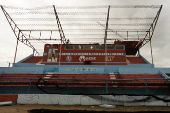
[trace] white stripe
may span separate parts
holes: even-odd
[[[45,75],[48,76],[53,76],[51,75]]]
[[[49,77],[43,77],[46,78],[51,78]]]

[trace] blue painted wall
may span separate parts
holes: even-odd
[[[160,70],[160,75],[161,73],[162,77],[166,78],[164,79],[170,79],[170,77]],[[170,81],[170,80],[167,80],[169,81]]]
[[[0,70],[2,70],[0,73],[0,74],[4,73],[13,74],[11,73],[18,74],[16,73],[21,74],[43,74],[43,72],[44,68],[42,67],[8,67],[4,68],[0,68]]]
[[[30,55],[17,63],[13,64],[13,67],[8,67],[4,68],[0,67],[0,74],[3,73],[13,73],[18,74],[16,73],[33,74],[45,74],[49,73],[60,74],[107,74],[111,73],[128,74],[158,74],[160,73],[159,69],[160,70],[165,73],[170,73],[170,68],[154,68],[154,65],[149,62],[143,57],[139,54],[141,58],[146,62],[149,64],[139,64],[121,65],[42,65],[34,63],[20,63],[22,62],[33,56],[33,54]],[[45,52],[44,54],[46,54]]]
[[[158,68],[158,69],[167,74],[170,74],[170,68]]]
[[[119,73],[122,74],[160,74],[159,71],[159,69],[153,68],[119,68]]]
[[[18,63],[14,64],[14,67],[12,67],[0,68],[0,73],[25,73],[34,74],[45,74],[49,73],[60,74],[107,74],[112,73],[129,74],[159,74],[159,70],[160,70],[165,73],[170,73],[170,68],[152,68],[155,66],[152,64],[139,64],[121,65],[37,65],[34,63]]]
[[[139,64],[121,65],[42,65],[34,63],[20,63],[22,62],[33,56],[35,54],[30,55],[17,63],[13,64],[13,67],[5,67],[7,68],[0,67],[0,74],[3,73],[13,73],[18,74],[16,73],[34,74],[45,74],[49,73],[60,74],[107,74],[111,73],[128,74],[160,74],[160,70],[164,73],[170,73],[170,68],[154,68],[154,65],[149,62],[141,55],[140,56],[140,52],[139,51],[139,56],[146,62],[149,64]],[[44,55],[46,54],[45,52]]]
[[[119,68],[119,73],[122,74],[161,74],[160,71],[160,70],[165,73],[170,73],[170,68],[131,68],[127,67],[129,68]]]

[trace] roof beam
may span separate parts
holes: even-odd
[[[13,20],[3,7],[1,4],[1,8],[8,22],[11,27],[12,31],[13,31],[15,36],[16,36],[17,40],[18,40],[28,46],[33,49],[38,53],[38,52],[31,44],[27,39],[26,37],[22,32],[17,25],[16,23],[15,25],[15,22]],[[23,39],[25,39],[25,42],[23,42]]]
[[[142,47],[148,42],[151,40],[156,26],[160,13],[162,9],[162,4],[158,12],[157,13],[156,17],[155,17],[151,26],[148,31],[148,32],[143,40],[143,43],[144,41],[146,42],[144,43],[139,47],[141,48]],[[148,37],[149,41],[146,41],[145,40],[147,39]]]

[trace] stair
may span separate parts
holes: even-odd
[[[111,80],[116,79],[116,75],[113,73],[109,73],[110,79],[113,79]],[[118,87],[118,85],[112,85],[112,87]],[[118,83],[115,81],[111,81],[111,83]]]

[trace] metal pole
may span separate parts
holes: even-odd
[[[8,67],[10,67],[10,62],[6,62],[8,63]]]
[[[62,37],[61,40],[60,51],[59,62],[59,66],[60,64],[61,57],[61,53],[62,43]]]
[[[106,93],[108,93],[108,81],[106,79]]]
[[[54,11],[56,18],[57,23],[59,32],[60,34],[61,41],[60,50],[59,63],[60,66],[61,54],[61,50],[63,38],[65,38],[61,25],[56,11],[55,6],[56,5],[53,5]]]
[[[32,79],[30,81],[29,90],[28,88],[28,93],[29,93],[31,85]]]
[[[69,83],[67,79],[67,90],[69,87]]]
[[[152,48],[151,41],[150,39],[150,43],[151,53],[152,63],[153,65],[153,59]]]
[[[14,63],[15,63],[17,51],[18,43],[18,38],[17,40],[16,49],[14,59]]]
[[[151,53],[152,65],[153,63],[153,57],[152,50],[151,39],[150,30],[149,32],[149,37],[150,43]]]
[[[147,80],[145,80],[146,88],[146,96],[148,93],[147,84]]]
[[[139,35],[137,30],[138,39],[139,41]]]
[[[107,44],[106,46],[107,34],[108,26],[109,16],[110,6],[109,4],[108,11],[107,19],[106,23],[105,36],[104,40],[105,50],[105,65],[107,65]]]

